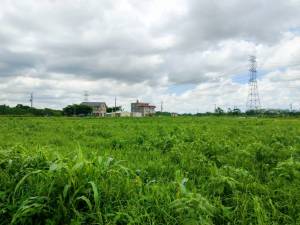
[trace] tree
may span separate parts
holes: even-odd
[[[242,113],[240,109],[238,108],[234,108],[232,112],[233,115],[240,115]]]
[[[121,106],[117,106],[115,107],[108,107],[107,109],[107,113],[109,113],[113,112],[122,111],[122,107]]]
[[[232,111],[229,107],[228,111],[228,115],[238,115],[242,114],[242,113],[240,109],[235,107]]]
[[[155,114],[155,115],[160,116],[171,116],[171,112],[163,112],[157,111]]]
[[[215,109],[215,114],[221,115],[224,114],[224,110],[222,108],[218,107]]]
[[[9,106],[5,105],[0,105],[0,113],[1,115],[5,115],[9,114],[10,108]]]
[[[92,107],[86,105],[82,105],[74,104],[73,105],[69,105],[63,109],[63,114],[69,116],[75,115],[79,115],[86,116],[91,114],[93,110]]]
[[[23,104],[18,104],[18,105],[14,107],[10,107],[5,105],[0,105],[0,115],[19,115],[38,116],[60,116],[62,115],[62,111],[60,110],[46,109],[48,108],[43,109],[39,109],[27,106],[21,105]]]

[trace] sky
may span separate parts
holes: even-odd
[[[294,109],[300,109],[300,0],[253,0],[249,1],[233,0],[68,0],[0,0],[0,104],[15,105],[19,103],[29,105],[30,92],[34,92],[34,106],[41,108],[47,107],[60,109],[70,104],[79,103],[84,100],[84,90],[89,92],[89,101],[103,101],[112,106],[116,95],[118,104],[126,110],[130,110],[130,103],[139,100],[156,105],[159,111],[161,102],[165,111],[184,113],[191,113],[213,111],[216,105],[225,109],[236,107],[245,109],[248,92],[249,66],[249,55],[256,55],[258,66],[258,86],[262,108],[289,108],[292,103]]]

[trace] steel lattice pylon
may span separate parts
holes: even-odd
[[[256,57],[254,56],[250,56],[249,58],[250,66],[249,71],[250,75],[249,84],[249,89],[247,101],[247,105],[246,106],[247,110],[256,110],[260,109],[261,106],[260,101],[258,90],[257,79],[257,66]]]

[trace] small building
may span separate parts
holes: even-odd
[[[107,106],[105,102],[82,102],[81,105],[84,105],[92,107],[93,111],[92,110],[92,115],[96,116],[100,116],[101,117],[105,116],[105,115],[107,111]]]
[[[177,117],[178,115],[178,113],[172,112],[171,115],[171,117]]]
[[[130,114],[132,113],[123,111],[120,111],[116,112],[106,113],[106,117],[129,117],[132,115]]]
[[[131,112],[134,113],[141,113],[143,117],[144,116],[151,116],[155,114],[155,110],[156,106],[152,105],[151,105],[148,103],[139,102],[138,99],[135,103],[131,103]]]
[[[138,112],[132,112],[130,113],[131,117],[142,117],[142,113]]]
[[[130,114],[132,113],[123,111],[121,112],[116,112],[116,117],[129,117],[132,115]]]
[[[108,117],[115,117],[116,116],[114,112],[110,112],[112,113],[106,113],[105,116]]]

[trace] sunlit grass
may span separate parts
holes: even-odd
[[[279,224],[300,224],[300,121],[293,119],[264,119],[222,118],[141,118],[137,119],[125,118],[112,119],[62,118],[9,118],[1,117],[0,124],[0,224]]]

